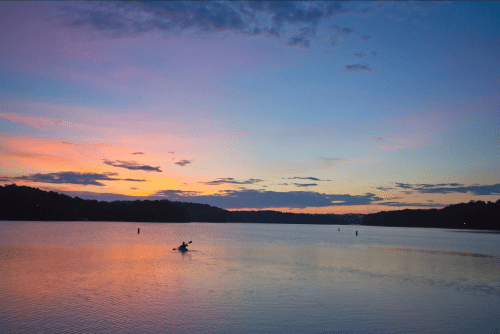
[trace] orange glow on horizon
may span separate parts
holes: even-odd
[[[319,207],[295,208],[282,207],[280,208],[273,207],[258,209],[252,208],[248,208],[226,209],[229,211],[276,211],[290,213],[318,214],[365,214],[374,213],[382,211],[392,211],[405,209],[400,207],[394,207],[375,205],[359,205],[357,206],[341,206]]]

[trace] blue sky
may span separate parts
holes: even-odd
[[[341,213],[436,207],[473,200],[495,201],[500,197],[499,114],[498,98],[500,70],[499,2],[114,2],[4,2],[0,4],[0,42],[4,47],[0,59],[0,182],[28,185],[86,198],[107,199],[169,199],[205,203],[229,209],[270,209],[296,212]]]

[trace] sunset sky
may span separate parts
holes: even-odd
[[[497,201],[500,197],[500,2],[117,2],[26,2],[0,1],[0,185],[15,183],[89,199],[166,199],[208,204],[227,209],[262,209],[314,213],[365,213],[408,208],[438,208],[470,200]]]

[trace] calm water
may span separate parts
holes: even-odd
[[[348,226],[229,224],[173,224],[66,222],[0,222],[0,332],[80,333],[99,332],[132,333],[443,333],[492,333],[500,331],[500,234],[451,232],[447,230]],[[192,240],[191,251],[184,254],[171,250],[182,242]]]

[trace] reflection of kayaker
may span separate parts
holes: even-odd
[[[186,244],[183,240],[182,245],[181,245],[176,249],[183,252],[184,252],[188,251],[187,246],[193,242],[191,241],[190,241],[187,243]],[[175,248],[174,249],[175,251]]]

